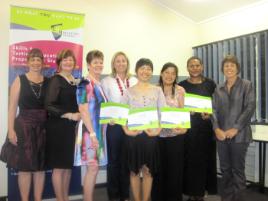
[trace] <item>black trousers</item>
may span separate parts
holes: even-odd
[[[161,138],[163,137],[159,137],[160,155],[160,170],[158,174],[154,176],[152,192],[152,201],[182,201],[183,182],[183,178],[184,144],[184,135],[178,135],[180,136]]]
[[[220,164],[220,168],[222,173],[222,177],[221,181],[222,183],[220,193],[222,201],[242,201],[246,200],[244,195],[244,191],[246,188],[245,164],[245,158],[247,150],[249,143],[237,143],[227,140],[222,142],[218,141],[217,144],[217,148],[219,156]]]
[[[126,162],[123,152],[125,152],[125,134],[121,126],[119,125],[108,125],[107,132],[107,146],[108,154],[107,177],[107,188],[109,200],[113,200],[118,199],[122,200],[129,199],[129,187],[130,183],[129,178],[129,173]]]

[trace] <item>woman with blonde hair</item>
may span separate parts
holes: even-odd
[[[129,173],[126,167],[126,163],[123,157],[122,153],[124,152],[125,142],[125,134],[121,126],[114,124],[112,122],[108,125],[107,132],[107,141],[108,155],[107,178],[107,188],[109,200],[120,200],[124,201],[129,199]],[[126,90],[134,85],[137,81],[137,79],[129,74],[129,60],[127,56],[124,52],[118,52],[113,56],[111,64],[112,70],[112,74],[106,77],[102,81],[102,86],[107,97],[109,102],[114,102],[119,103],[121,98]]]

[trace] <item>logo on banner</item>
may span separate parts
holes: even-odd
[[[53,24],[55,25],[51,25],[51,29],[54,39],[57,40],[62,36],[62,25],[64,24]]]

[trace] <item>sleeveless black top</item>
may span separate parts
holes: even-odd
[[[40,83],[36,83],[29,81],[25,74],[19,76],[20,80],[20,93],[19,98],[18,105],[21,110],[26,109],[44,109],[44,101],[48,78],[44,77],[44,81]]]

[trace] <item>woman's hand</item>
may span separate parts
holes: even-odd
[[[152,129],[148,129],[144,130],[147,135],[151,137],[158,136],[160,134],[161,128],[156,128]]]
[[[109,125],[113,126],[114,124],[115,126],[115,121],[113,120],[112,119],[109,123]]]
[[[186,133],[187,131],[187,129],[183,128],[174,128],[173,130],[172,128],[172,132],[178,135],[182,135]]]
[[[61,116],[63,118],[64,118],[74,121],[79,121],[81,119],[81,115],[78,111],[77,113],[66,113]]]
[[[125,133],[129,136],[133,136],[134,137],[141,133],[141,131],[137,130],[129,130]]]
[[[143,132],[139,130],[129,130],[127,126],[122,126],[123,129],[126,135],[135,137],[136,136],[141,133]]]
[[[71,113],[72,115],[70,120],[77,121],[79,121],[81,119],[81,115],[78,111],[77,113]]]
[[[215,128],[215,133],[218,140],[222,141],[226,139],[226,133],[221,129],[217,128],[216,130]]]
[[[93,132],[94,133],[90,133],[91,147],[91,148],[96,150],[97,148],[98,150],[99,144],[99,143],[95,133]]]
[[[8,132],[8,139],[10,143],[16,146],[17,146],[17,136],[15,131],[13,130],[15,129],[10,129]]]
[[[206,113],[201,113],[201,116],[203,120],[206,120],[210,118],[210,114]]]
[[[226,137],[227,139],[231,139],[235,136],[237,135],[238,131],[238,129],[234,128],[230,128],[232,129],[229,129],[225,131]]]

